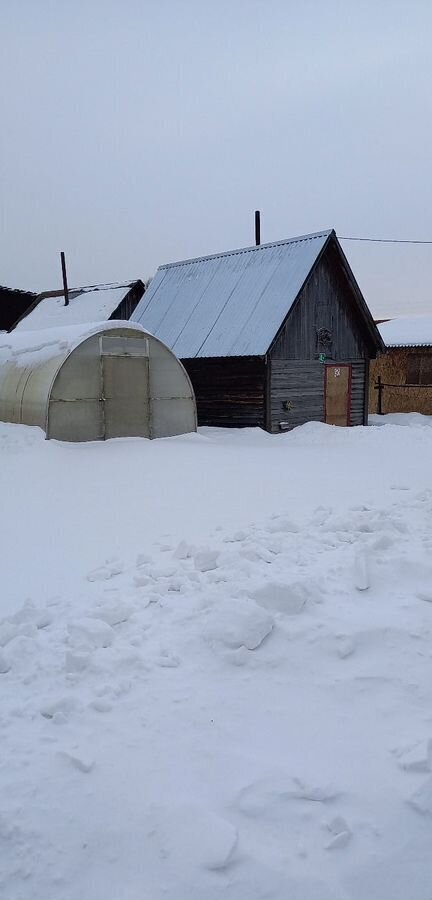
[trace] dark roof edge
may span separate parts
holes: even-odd
[[[180,266],[207,261],[213,259],[222,258],[250,252],[254,252],[269,248],[287,245],[293,243],[298,243],[302,241],[311,240],[324,237],[329,237],[332,233],[334,229],[325,229],[319,232],[308,234],[259,245],[246,247],[214,254],[206,255],[199,257],[187,259],[171,263],[164,264],[158,267],[158,271],[164,270],[178,266]]]

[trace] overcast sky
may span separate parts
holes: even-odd
[[[1,55],[0,284],[36,290],[61,287],[59,250],[66,250],[70,285],[149,277],[161,263],[253,244],[253,209],[262,209],[262,241],[272,241],[334,226],[338,235],[432,240],[432,2],[423,0],[146,0],[0,0]],[[432,310],[430,278],[432,247],[342,243],[360,286],[374,314]]]

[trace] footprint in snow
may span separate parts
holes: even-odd
[[[344,848],[348,845],[352,837],[352,833],[345,819],[342,816],[338,815],[324,823],[324,828],[330,835],[324,843],[324,849],[328,850],[332,850]]]
[[[40,710],[41,715],[45,718],[53,721],[57,724],[61,724],[67,721],[78,709],[79,705],[76,699],[72,697],[63,697],[53,701],[49,702],[43,705]]]

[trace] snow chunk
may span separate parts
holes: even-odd
[[[255,590],[251,594],[252,598],[256,600],[259,605],[267,609],[283,613],[287,615],[296,615],[302,612],[311,596],[313,592],[308,584],[300,580],[291,582],[269,581],[267,580],[264,585]]]
[[[207,639],[213,642],[219,643],[231,649],[237,649],[243,646],[250,650],[257,649],[274,628],[274,619],[252,601],[232,599],[221,601],[207,612],[205,632]]]
[[[72,653],[71,651],[67,651],[65,655],[65,668],[68,673],[76,673],[84,671],[88,667],[90,660],[90,653]]]
[[[37,629],[41,629],[46,627],[52,623],[52,615],[48,610],[41,608],[36,608],[31,601],[27,601],[22,609],[15,614],[8,617],[9,621],[17,625],[30,624],[36,626]]]
[[[38,609],[28,600],[23,608],[16,613],[9,616],[0,622],[0,646],[5,646],[18,636],[31,637],[36,637],[37,630],[44,628],[51,624],[52,620],[52,615],[47,609]]]
[[[135,607],[129,603],[119,601],[117,603],[107,606],[102,606],[98,608],[92,613],[91,617],[102,621],[111,626],[114,626],[128,621],[133,613],[135,612]]]
[[[88,649],[107,648],[113,643],[114,637],[114,632],[111,626],[98,619],[87,618],[84,618],[68,624],[68,633],[73,643],[76,647]]]
[[[294,522],[283,516],[274,516],[266,529],[271,533],[298,533],[300,529],[298,525]]]
[[[370,586],[370,582],[368,562],[365,552],[361,550],[356,553],[354,568],[355,587],[360,591],[367,590]]]
[[[217,561],[220,554],[216,551],[208,550],[202,550],[195,553],[194,560],[195,567],[198,571],[205,572],[216,569],[218,564]]]
[[[64,722],[75,712],[78,706],[77,702],[74,697],[65,696],[44,705],[40,709],[40,713],[44,718],[51,719],[57,722]]]
[[[98,581],[109,580],[120,574],[124,571],[124,563],[120,560],[107,560],[105,564],[91,571],[87,576],[88,581],[93,582]]]
[[[136,562],[136,567],[140,568],[141,567],[145,566],[152,563],[153,561],[152,557],[148,554],[144,553],[141,553],[137,555]]]
[[[203,868],[212,871],[220,871],[226,869],[233,860],[238,838],[237,830],[230,822],[210,811],[195,805],[187,805],[171,809],[167,813],[167,824],[164,830],[168,832],[168,843],[170,852],[182,863],[190,866]]]
[[[196,547],[190,544],[186,541],[182,540],[177,546],[173,553],[174,558],[181,560],[192,558],[197,552]]]

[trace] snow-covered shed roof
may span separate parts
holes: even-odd
[[[395,347],[432,346],[432,315],[418,315],[416,316],[403,316],[391,319],[379,324],[378,328],[386,346]]]
[[[171,348],[179,358],[250,356],[262,356],[266,354],[285,321],[320,255],[331,241],[336,247],[351,284],[354,297],[375,345],[381,348],[381,341],[369,311],[349,268],[333,229],[271,243],[161,266],[132,315],[132,319],[139,322]]]
[[[118,284],[96,285],[89,287],[83,287],[69,291],[69,305],[65,305],[63,292],[58,291],[39,295],[29,311],[18,323],[15,330],[26,331],[43,330],[55,327],[71,326],[106,321],[110,319],[130,292],[143,282],[137,281]],[[143,287],[136,300],[143,294]]]

